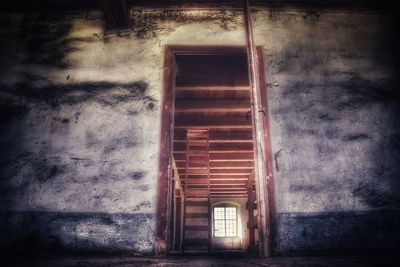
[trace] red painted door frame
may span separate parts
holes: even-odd
[[[161,107],[160,148],[156,209],[155,240],[154,251],[156,255],[166,255],[170,250],[170,245],[171,221],[173,217],[171,214],[172,194],[172,156],[174,121],[174,106],[175,94],[174,90],[175,82],[175,55],[198,55],[237,54],[241,53],[246,54],[246,46],[216,46],[182,45],[168,45],[165,50],[163,74],[163,93]],[[264,154],[266,168],[270,176],[263,178],[268,180],[268,186],[264,189],[269,199],[263,200],[268,204],[264,213],[264,218],[269,228],[268,238],[272,244],[275,230],[274,224],[275,220],[275,207],[274,188],[272,172],[272,155],[270,135],[268,115],[267,95],[262,52],[262,47],[257,47],[258,54],[260,91],[257,95],[260,99],[263,107],[263,122],[265,143]]]

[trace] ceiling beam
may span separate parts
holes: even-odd
[[[224,89],[213,90],[209,88],[199,88],[193,87],[196,89],[186,89],[190,87],[187,87],[183,89],[179,89],[175,90],[175,95],[176,99],[233,99],[250,99],[250,93],[249,89],[238,89],[235,87]]]

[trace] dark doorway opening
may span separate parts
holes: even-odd
[[[246,51],[244,47],[213,47],[171,46],[166,51],[164,75],[164,92],[161,134],[158,204],[156,230],[156,249],[163,253],[204,252],[240,252],[259,253],[264,238],[260,234],[260,218],[265,220],[265,216],[260,216],[256,186],[257,174],[254,170],[254,129],[252,122],[251,92],[248,75]]]

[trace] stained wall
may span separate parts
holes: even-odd
[[[137,254],[151,254],[153,250],[161,101],[164,47],[169,44],[244,45],[243,19],[240,11],[192,11],[131,10],[133,31],[106,33],[102,14],[95,11],[79,11],[60,13],[1,14],[0,59],[2,63],[0,89],[1,114],[0,119],[0,178],[1,246],[12,251],[24,251],[123,252]],[[398,248],[399,232],[399,141],[398,45],[394,32],[394,17],[387,14],[339,12],[269,11],[254,11],[256,41],[263,49],[267,87],[277,208],[274,250],[280,253],[314,251],[381,249],[385,250]]]

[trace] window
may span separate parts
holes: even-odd
[[[219,207],[214,207],[213,213],[214,223],[214,236],[217,237],[236,237],[237,235],[237,208],[233,206],[217,206]]]

